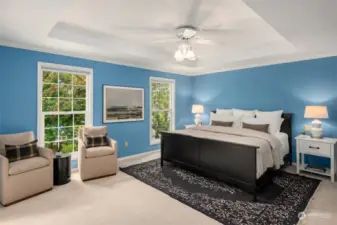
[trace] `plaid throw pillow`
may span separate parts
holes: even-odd
[[[87,136],[86,137],[86,147],[89,148],[103,146],[108,146],[108,143],[107,134],[105,135],[95,137]]]
[[[13,162],[21,160],[30,158],[35,157],[39,155],[38,150],[37,144],[38,140],[34,140],[36,141],[31,142],[21,145],[5,145],[5,148],[6,156],[11,164],[12,161]]]

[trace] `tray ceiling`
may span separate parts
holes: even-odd
[[[337,0],[331,0],[243,0],[125,0],[33,0],[29,1],[13,0],[0,0],[0,44],[55,53],[131,66],[187,75],[197,75],[228,70],[331,56],[337,55]],[[176,28],[183,25],[193,25],[200,30],[198,34],[207,41],[192,41],[191,44],[197,57],[196,61],[176,62],[173,55],[180,42],[176,35]],[[202,33],[203,29],[213,30],[214,32]],[[157,41],[166,39],[174,41]]]

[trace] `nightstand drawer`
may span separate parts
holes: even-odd
[[[331,153],[330,152],[330,144],[314,142],[302,142],[301,140],[300,145],[300,152],[308,154],[317,155],[323,156],[330,157]]]

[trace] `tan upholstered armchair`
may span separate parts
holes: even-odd
[[[87,148],[85,144],[86,136],[102,136],[107,134],[107,127],[101,126],[103,127],[85,127],[80,129],[78,136],[78,152],[79,156],[78,160],[78,164],[80,176],[83,181],[106,176],[113,175],[117,173],[117,141],[108,138],[108,146],[101,146],[97,147]]]
[[[26,198],[51,189],[53,188],[53,151],[49,149],[39,147],[39,156],[10,163],[5,156],[5,144],[12,145],[22,145],[34,141],[34,132],[26,132],[24,133],[5,135],[0,135],[0,203],[5,206],[16,202]]]

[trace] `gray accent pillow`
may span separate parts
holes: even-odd
[[[269,128],[269,124],[250,124],[242,122],[242,128],[244,128],[258,131],[268,133]]]
[[[218,121],[212,120],[211,125],[216,126],[217,126],[232,127],[233,123],[233,121],[228,122],[222,121]]]

